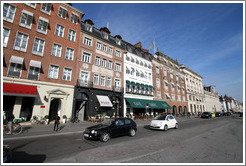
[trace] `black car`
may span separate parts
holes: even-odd
[[[215,115],[217,117],[221,117],[222,116],[221,112],[216,112]]]
[[[212,114],[209,112],[204,112],[201,114],[201,118],[212,118]]]
[[[114,119],[106,119],[100,123],[96,125],[86,128],[83,134],[85,139],[91,139],[96,140],[100,139],[100,141],[105,142],[107,142],[110,138],[124,135],[135,136],[137,130],[137,126],[135,122],[132,119],[128,118],[116,118]]]
[[[243,117],[243,113],[241,111],[239,114],[239,117]]]

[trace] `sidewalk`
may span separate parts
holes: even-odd
[[[3,135],[3,139],[4,141],[22,139],[35,138],[46,137],[50,136],[71,134],[82,133],[85,129],[87,127],[98,124],[94,122],[83,121],[79,123],[70,123],[60,124],[59,126],[60,130],[58,132],[54,131],[53,132],[54,124],[42,125],[32,125],[27,123],[27,125],[22,125],[23,129],[22,133],[21,133],[17,135]],[[141,126],[149,125],[151,120],[135,120],[136,124],[137,122],[137,127],[143,127]],[[183,117],[175,117],[176,119],[179,123],[184,121],[191,120],[195,118],[191,116],[191,118]]]

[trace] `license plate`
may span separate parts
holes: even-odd
[[[89,137],[89,134],[84,134],[85,137]]]

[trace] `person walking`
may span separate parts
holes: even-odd
[[[59,118],[58,114],[56,114],[55,119],[54,127],[54,131],[58,131],[58,129],[60,122],[60,116]]]
[[[13,113],[7,112],[4,113],[5,115],[6,120],[8,123],[9,132],[6,134],[12,134],[13,128],[13,120],[15,119],[15,115],[14,117]]]

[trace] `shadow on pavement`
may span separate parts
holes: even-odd
[[[25,152],[21,151],[14,151],[12,155],[13,155],[12,162],[15,163],[43,163],[45,161],[46,157],[46,155],[41,154],[35,155],[31,155]]]

